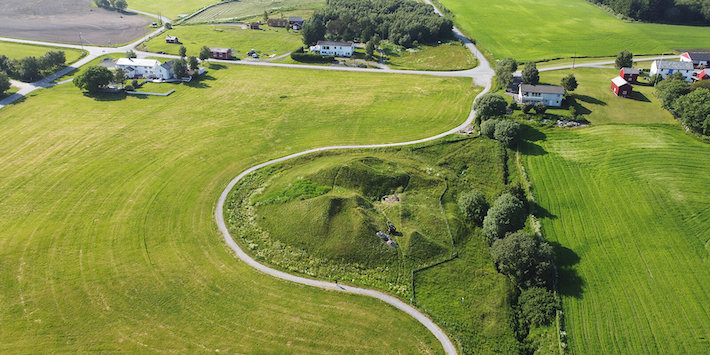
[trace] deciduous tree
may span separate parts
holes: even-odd
[[[575,90],[578,86],[578,83],[575,76],[573,74],[569,74],[561,79],[561,84],[566,91],[571,92]]]
[[[458,205],[462,213],[467,219],[475,225],[480,226],[490,206],[482,192],[475,190],[461,193],[458,199]]]
[[[615,64],[618,70],[619,69],[625,67],[632,67],[633,65],[633,54],[629,51],[628,50],[624,50],[619,53],[616,58],[615,63]]]
[[[524,66],[521,74],[523,83],[535,85],[539,83],[539,72],[534,62],[527,62]]]
[[[114,78],[113,73],[106,68],[101,66],[90,66],[87,70],[77,75],[73,81],[76,86],[91,93],[95,93],[110,83]]]
[[[474,108],[476,111],[477,118],[480,120],[484,120],[488,119],[492,117],[501,116],[506,113],[507,103],[503,97],[499,95],[493,94],[485,94],[478,99],[474,104]]]
[[[199,55],[199,59],[202,60],[207,60],[209,57],[210,59],[210,51],[208,47],[207,46],[203,46],[200,51]]]
[[[506,233],[517,231],[523,227],[527,215],[525,211],[523,203],[519,199],[508,193],[504,193],[496,199],[491,208],[489,209],[483,222],[483,228],[485,236],[489,243],[493,243],[496,239],[504,237]]]
[[[518,301],[521,316],[529,326],[540,326],[549,325],[555,317],[557,311],[560,307],[559,301],[553,292],[541,287],[532,287],[522,291]]]
[[[518,232],[507,235],[505,238],[495,240],[491,249],[491,254],[496,265],[499,271],[504,274],[509,276],[515,284],[521,287],[552,287],[554,280],[554,251],[551,245],[537,237],[529,235],[523,232]]]

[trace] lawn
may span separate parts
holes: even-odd
[[[707,353],[710,348],[710,309],[710,270],[707,266],[710,254],[710,214],[707,178],[710,173],[710,145],[698,142],[675,125],[622,125],[616,124],[576,130],[547,130],[539,141],[526,147],[524,161],[533,184],[535,197],[547,216],[541,220],[544,237],[557,243],[565,320],[571,353],[609,353],[652,354],[681,353],[694,354]]]
[[[264,276],[238,260],[224,244],[213,219],[216,198],[235,175],[256,163],[316,146],[404,141],[439,133],[464,121],[472,100],[471,80],[398,75],[326,72],[212,65],[206,79],[178,87],[170,97],[83,96],[74,85],[62,85],[32,93],[25,101],[0,110],[0,162],[0,216],[0,324],[0,352],[190,352],[265,353],[440,352],[440,345],[426,329],[406,314],[373,299],[318,290]],[[311,83],[307,85],[283,85],[288,81]]]
[[[417,48],[408,49],[383,41],[382,46],[388,59],[386,64],[395,69],[428,70],[440,70],[444,71],[453,70],[463,70],[472,68],[477,65],[477,61],[474,55],[468,49],[458,42],[453,42],[445,43],[435,46],[421,46]]]
[[[12,59],[20,59],[24,57],[31,56],[39,57],[50,51],[63,51],[65,54],[67,64],[73,63],[85,55],[84,51],[76,49],[56,47],[40,46],[34,45],[0,41],[0,55],[4,55]]]
[[[177,36],[187,50],[187,55],[198,56],[202,46],[235,48],[236,52],[235,58],[246,58],[246,53],[253,49],[263,53],[261,57],[272,55],[277,56],[299,48],[303,46],[301,34],[294,31],[287,32],[284,28],[274,29],[266,26],[261,30],[244,30],[236,26],[228,26],[193,25],[189,26],[177,26],[165,33],[165,35]],[[165,43],[165,38],[162,34],[144,43],[144,49],[153,52],[163,52],[177,55],[181,44]]]
[[[167,0],[130,0],[129,4],[129,8],[147,12],[154,14],[161,14],[161,15],[175,20],[180,14],[191,14],[200,9],[206,6],[219,2],[219,0],[183,0],[179,1]]]
[[[683,26],[624,22],[601,9],[583,0],[548,0],[544,1],[530,0],[505,0],[492,2],[488,0],[440,0],[443,5],[454,14],[453,18],[478,44],[498,58],[513,57],[522,61],[535,61],[576,56],[611,56],[626,48],[637,54],[648,54],[665,53],[678,49],[705,48],[710,32],[709,27]]]
[[[206,23],[232,21],[242,20],[256,16],[263,15],[264,11],[273,12],[276,10],[283,11],[302,9],[315,9],[325,6],[326,0],[244,0],[240,1],[228,2],[212,7],[189,19],[186,23]]]

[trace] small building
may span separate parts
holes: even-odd
[[[633,68],[625,67],[620,70],[620,77],[629,82],[637,82],[637,79],[641,71],[637,68]]]
[[[258,22],[253,22],[255,23],[250,23],[249,28],[253,30],[259,30],[260,28],[260,23]]]
[[[710,79],[710,73],[707,68],[697,73],[697,80],[706,80]]]
[[[519,86],[518,99],[519,103],[534,103],[542,102],[549,107],[561,107],[565,91],[563,87],[555,85],[542,85],[520,84]]]
[[[631,84],[621,76],[617,76],[611,80],[611,89],[617,96],[624,97],[631,97],[633,88]]]
[[[289,25],[293,25],[296,24],[302,27],[305,21],[304,20],[302,17],[289,17],[288,22],[289,20]]]
[[[689,82],[692,81],[693,68],[693,64],[691,62],[683,61],[676,61],[656,60],[651,64],[650,74],[651,76],[659,74],[665,79],[668,75],[676,73],[681,73],[685,78],[685,80]]]
[[[179,43],[178,37],[176,36],[172,36],[168,35],[167,37],[166,35],[165,42],[168,43]]]
[[[277,27],[284,28],[289,26],[289,22],[287,19],[283,18],[278,18],[280,19],[274,18],[269,18],[267,22],[268,26],[271,27]]]
[[[710,53],[704,52],[686,52],[680,55],[680,61],[693,63],[694,66],[700,66],[707,67],[710,62]]]
[[[216,59],[230,59],[232,56],[232,52],[230,48],[215,47],[211,47],[209,48],[210,52],[210,57]]]
[[[169,62],[162,65],[160,61],[152,59],[120,58],[116,62],[116,68],[124,71],[126,78],[131,79],[137,78],[154,79],[160,79],[167,80],[173,78],[172,64],[169,64],[166,68],[165,64],[171,63]]]
[[[354,52],[354,44],[351,42],[325,41],[318,41],[316,45],[310,47],[309,51],[323,55],[331,56],[346,57],[351,57]]]
[[[302,29],[302,25],[300,24],[294,24],[290,25],[291,27],[291,29],[296,30],[300,30]]]

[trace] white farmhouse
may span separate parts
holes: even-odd
[[[116,68],[123,69],[127,78],[131,79],[135,78],[156,79],[160,79],[167,80],[173,77],[172,63],[168,62],[164,64],[157,60],[151,59],[121,58],[116,61]]]
[[[565,91],[563,87],[554,85],[542,85],[520,84],[519,86],[518,99],[519,103],[534,103],[542,102],[549,107],[561,107]]]
[[[692,76],[694,67],[692,62],[680,61],[674,61],[656,60],[651,64],[650,75],[652,76],[656,74],[659,74],[665,79],[668,75],[676,73],[681,73],[685,78],[685,80],[689,82],[692,81]]]
[[[314,53],[318,53],[322,55],[334,56],[341,57],[351,57],[354,52],[354,44],[351,42],[323,41],[318,41],[315,46],[311,46],[309,50]]]

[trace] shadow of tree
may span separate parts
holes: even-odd
[[[559,278],[558,285],[559,293],[565,296],[577,298],[582,298],[584,284],[585,284],[584,280],[580,277],[575,267],[580,261],[580,257],[572,250],[556,242],[550,242],[555,252]]]
[[[208,67],[209,67],[210,70],[217,70],[226,69],[227,67],[227,66],[223,64],[215,63],[210,62]]]
[[[538,202],[530,201],[529,204],[534,216],[538,218],[557,219],[557,216],[553,214],[548,210],[537,203]]]
[[[636,91],[632,91],[631,99],[636,101],[647,102],[651,102],[642,92]]]
[[[567,107],[574,107],[578,114],[584,115],[588,115],[592,113],[592,110],[589,109],[578,102],[576,98],[577,94],[572,94],[574,95],[569,95],[565,100]]]
[[[599,105],[604,106],[608,105],[607,104],[607,103],[600,100],[587,95],[574,94],[575,98],[580,100],[581,101],[586,103]]]

